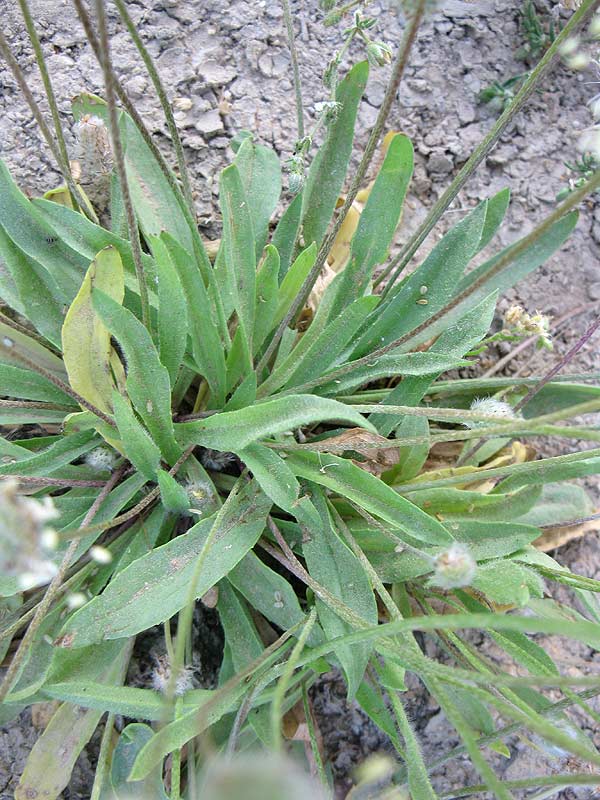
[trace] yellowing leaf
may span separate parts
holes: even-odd
[[[91,297],[93,288],[100,289],[120,304],[124,295],[124,278],[122,262],[118,251],[111,245],[100,251],[88,269],[82,285],[68,311],[62,328],[63,358],[72,388],[99,409],[108,413],[112,411],[112,393],[115,387],[111,371],[111,338],[109,332],[92,306]]]

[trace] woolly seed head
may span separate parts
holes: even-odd
[[[156,667],[152,673],[152,686],[154,690],[164,694],[168,691],[171,678],[171,667],[168,656],[164,655],[156,658]],[[194,688],[193,675],[193,669],[190,667],[183,667],[176,679],[175,684],[175,696],[183,695]]]
[[[473,401],[470,407],[470,411],[483,415],[497,417],[500,419],[515,419],[516,415],[511,405],[503,401],[500,401],[493,398],[478,398]],[[484,421],[466,420],[463,424],[472,429],[479,427],[484,427],[490,423]]]
[[[91,468],[98,471],[106,471],[113,472],[117,459],[117,455],[114,450],[106,446],[99,446],[85,455],[85,463]]]
[[[234,461],[235,457],[233,453],[220,451],[209,448],[205,448],[201,453],[200,460],[204,467],[216,471],[222,471]]]
[[[435,560],[435,572],[431,582],[434,585],[446,590],[464,587],[470,585],[475,576],[477,567],[476,562],[467,547],[461,543],[455,542],[446,550],[438,555]]]

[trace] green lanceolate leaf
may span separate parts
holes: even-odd
[[[298,234],[302,210],[302,194],[298,194],[292,201],[281,217],[273,234],[272,243],[278,250],[280,257],[280,262],[279,281],[283,280],[292,262],[295,246]]]
[[[32,749],[14,796],[16,800],[25,800],[41,792],[50,800],[58,798],[64,788],[69,784],[73,767],[82,750],[90,739],[102,716],[102,712],[90,710],[82,711],[79,707],[69,704],[63,703],[54,714],[45,730]]]
[[[115,419],[125,454],[138,471],[148,480],[154,480],[160,465],[161,453],[159,449],[143,426],[136,417],[129,401],[115,392],[113,396],[113,403]]]
[[[187,344],[188,324],[187,300],[177,271],[163,242],[154,238],[152,246],[156,261],[158,277],[158,337],[160,361],[168,370],[172,388],[174,386],[181,367]]]
[[[576,485],[555,483],[557,484],[548,484],[541,487],[525,487],[516,494],[533,489],[538,491],[539,502],[525,511],[519,517],[520,522],[533,525],[538,527],[549,524],[555,524],[585,517],[594,512],[594,505],[583,487]]]
[[[267,240],[269,222],[276,208],[281,191],[281,168],[278,156],[272,149],[256,143],[249,137],[244,140],[235,157],[235,163],[238,169],[247,200],[254,233],[256,262],[260,259],[261,254]]]
[[[340,539],[334,529],[323,495],[314,497],[323,523],[319,530],[309,532],[303,539],[303,553],[310,575],[331,593],[354,611],[367,624],[376,626],[378,621],[377,606],[369,578],[359,561]],[[345,674],[348,686],[348,697],[353,699],[361,682],[372,651],[371,643],[366,643],[361,646],[349,648],[342,645],[335,648],[335,655],[339,659]],[[352,631],[351,626],[337,615],[333,609],[317,598],[318,616],[326,636],[330,640]]]
[[[44,687],[43,693],[47,698],[60,699],[87,708],[103,712],[111,712],[129,717],[152,721],[164,721],[169,706],[164,697],[154,690],[137,688],[129,686],[111,686],[108,691],[106,685],[95,681],[82,679],[51,683]],[[183,701],[184,712],[196,710],[212,695],[213,691],[200,689],[187,692]],[[92,648],[96,653],[99,647],[95,646]]]
[[[252,354],[252,338],[254,319],[256,292],[256,265],[254,232],[247,198],[238,168],[234,163],[221,172],[220,189],[220,202],[223,219],[223,238],[224,256],[229,286],[233,294],[233,307],[237,314],[239,324],[244,336],[248,355]]]
[[[61,239],[53,228],[34,206],[21,192],[12,179],[5,164],[0,159],[0,220],[6,236],[27,256],[44,267],[64,293],[63,302],[69,304],[77,293],[83,276],[89,264],[89,259],[84,258]]]
[[[398,453],[399,459],[397,465],[386,473],[385,479],[387,483],[399,482],[409,480],[419,474],[425,463],[431,446],[428,440],[430,436],[429,424],[426,418],[406,416],[396,428],[395,434],[398,439],[418,437],[426,439],[426,443],[409,446],[400,447]]]
[[[125,796],[130,800],[169,800],[162,782],[162,772],[160,765],[141,781],[133,781],[128,780],[134,761],[142,748],[154,736],[154,731],[149,726],[138,723],[133,723],[124,728],[120,736],[113,754],[109,779],[101,795],[101,800],[117,800]]]
[[[362,62],[355,65],[337,87],[336,100],[341,106],[337,118],[329,126],[326,140],[317,153],[311,165],[302,195],[302,208],[301,223],[304,242],[308,245],[314,242],[319,247],[332,217],[339,196],[342,190],[352,150],[355,122],[358,106],[365,88],[369,71],[367,62]]]
[[[0,475],[46,476],[63,467],[95,447],[98,442],[93,431],[87,430],[76,434],[60,437],[53,443],[39,452],[32,454],[28,453],[26,457],[16,460],[12,463],[0,465]]]
[[[270,330],[273,330],[282,321],[299,291],[305,279],[309,273],[315,261],[317,252],[316,245],[313,243],[303,250],[294,261],[282,281],[280,286],[276,310],[272,321]]]
[[[488,331],[492,321],[496,304],[496,293],[492,293],[460,318],[439,336],[428,352],[448,356],[461,357],[482,340]],[[391,391],[382,405],[397,403],[404,405],[418,405],[434,380],[441,372],[436,371],[428,376],[407,377]],[[381,414],[372,414],[370,419],[381,434],[387,436],[398,424],[398,418],[391,415]]]
[[[184,487],[172,476],[167,472],[161,469],[158,473],[158,479],[161,495],[162,504],[166,511],[173,513],[184,513],[190,509],[191,503],[189,496]]]
[[[293,473],[287,466],[284,460],[273,450],[263,445],[256,443],[237,451],[238,456],[252,473],[265,493],[282,509],[290,511],[298,498],[300,490],[299,484]]]
[[[219,595],[218,608],[220,621],[223,628],[231,659],[231,664],[235,672],[240,672],[261,656],[264,650],[264,646],[246,605],[236,592],[228,581],[224,580],[219,583]],[[268,746],[272,746],[268,707],[263,705],[262,707],[254,708],[249,716],[249,721],[259,738]]]
[[[0,385],[10,388],[10,396],[27,400],[48,402],[65,406],[71,406],[75,412],[79,407],[74,403],[74,400],[42,375],[25,368],[0,363]]]
[[[122,264],[119,254],[114,247],[110,246],[99,252],[87,272],[80,290],[70,307],[65,318],[62,333],[63,358],[72,388],[102,411],[112,413],[112,397],[115,386],[110,363],[112,350],[110,333],[92,304],[92,292],[97,289],[102,291],[119,305],[124,298],[124,281]]]
[[[98,252],[111,245],[117,249],[121,257],[126,274],[125,278],[126,284],[134,293],[138,288],[130,242],[110,231],[97,225],[80,213],[46,200],[39,198],[32,200],[32,204],[42,216],[54,229],[58,238],[80,255],[84,263],[92,261]],[[156,277],[153,260],[147,253],[142,253],[142,261],[145,271],[152,280]]]
[[[114,639],[133,635],[173,616],[185,605],[197,558],[213,526],[214,517],[200,521],[186,533],[133,562],[115,577],[103,592],[75,614],[66,624],[65,632],[71,634],[73,647],[79,647],[106,639]],[[271,503],[253,482],[245,487],[231,504],[227,514],[222,519],[208,557],[205,561],[195,589],[195,597],[202,596],[234,567],[255,544],[263,530]]]
[[[487,205],[486,215],[478,250],[480,251],[489,244],[500,226],[505,216],[510,200],[510,192],[509,188],[505,188],[489,199]]]
[[[187,301],[187,316],[194,360],[201,375],[207,380],[217,406],[225,402],[225,358],[223,348],[213,314],[213,309],[201,275],[189,254],[168,233],[163,233],[160,240],[150,239],[153,249],[160,247],[159,241],[165,246],[176,270]],[[162,255],[157,248],[155,252],[157,259]]]
[[[311,337],[312,325],[284,362],[274,371],[261,388],[261,394],[273,393],[277,388],[298,386],[324,373],[335,366],[342,352],[369,312],[379,302],[375,296],[359,298],[332,320],[316,338]]]
[[[298,476],[330,489],[341,496],[353,501],[370,513],[375,515],[400,532],[398,536],[413,544],[446,544],[452,541],[453,537],[443,525],[402,497],[376,477],[359,468],[350,461],[328,454],[293,451],[289,453],[285,463]]]
[[[264,402],[236,411],[220,413],[198,421],[176,424],[177,439],[183,447],[197,444],[223,451],[238,451],[263,438],[275,435],[312,422],[335,420],[351,423],[356,426],[372,429],[365,419],[351,408],[335,401],[310,395],[290,395],[285,397]]]
[[[452,296],[462,292],[477,280],[482,279],[481,285],[473,291],[469,298],[458,305],[440,320],[410,341],[410,346],[430,338],[447,326],[449,322],[465,312],[469,307],[494,290],[502,292],[516,284],[552,256],[562,245],[570,235],[577,222],[578,216],[577,212],[571,212],[554,224],[540,240],[528,248],[503,270],[486,280],[484,275],[498,260],[506,255],[514,245],[502,251],[491,259],[467,274],[462,280],[452,287]]]
[[[455,357],[433,352],[397,353],[393,351],[378,357],[374,357],[372,361],[327,383],[327,373],[322,376],[318,390],[320,394],[334,395],[347,393],[353,389],[383,377],[398,376],[428,376],[462,366],[467,366],[470,362]]]
[[[55,800],[70,782],[71,773],[77,759],[92,735],[102,715],[102,711],[88,710],[84,711],[76,705],[62,703],[54,714],[40,737],[36,742],[28,758],[15,793],[15,800],[26,800],[37,796]],[[114,682],[120,683],[123,679],[130,656],[130,644],[124,642],[116,658],[102,676],[106,682],[106,691],[110,693],[110,684]]]
[[[0,321],[0,339],[2,346],[0,350],[0,363],[22,367],[23,363],[19,356],[25,358],[64,381],[67,377],[63,361],[50,350],[36,340]]]
[[[375,266],[382,263],[387,257],[389,248],[401,215],[405,196],[413,172],[413,145],[406,136],[399,134],[393,137],[366,204],[361,214],[357,229],[352,240],[349,261],[337,280],[338,284],[335,300],[331,312],[331,316],[337,315],[342,309],[364,293],[367,288]]]
[[[283,630],[287,630],[303,620],[305,616],[301,608],[294,588],[283,576],[271,569],[258,558],[254,552],[249,552],[228,574],[227,579],[248,602],[265,617]],[[322,634],[318,629],[310,634],[309,644],[316,644],[322,641]]]
[[[267,245],[264,260],[257,274],[256,283],[256,299],[254,320],[253,343],[254,353],[258,352],[266,337],[273,328],[273,319],[278,305],[278,278],[280,266],[280,258],[277,249],[272,245]]]
[[[0,292],[4,302],[28,319],[38,331],[54,345],[60,347],[60,333],[63,321],[63,309],[70,295],[62,291],[50,273],[34,259],[24,253],[11,240],[0,225]],[[6,292],[2,289],[9,278],[11,285]]]
[[[454,226],[434,248],[422,264],[391,292],[387,301],[375,310],[373,320],[358,342],[354,351],[356,356],[361,356],[376,348],[390,343],[420,324],[445,305],[456,290],[456,286],[469,262],[477,252],[486,217],[487,201],[483,201],[469,215]]]
[[[168,371],[161,363],[149,333],[139,320],[128,310],[124,308],[103,292],[95,289],[92,296],[93,306],[110,332],[115,336],[123,350],[127,364],[127,392],[137,411],[160,450],[165,460],[172,464],[182,452],[175,441],[170,402],[170,385]]]

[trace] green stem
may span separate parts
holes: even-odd
[[[26,101],[52,155],[55,160],[71,194],[75,195],[76,191],[70,176],[70,169],[68,163],[65,164],[59,148],[44,118],[43,114],[30,89],[25,76],[13,54],[4,34],[0,30],[0,53],[10,68],[22,94]]]
[[[545,775],[508,781],[503,781],[506,787],[512,789],[523,789],[550,786],[558,788],[569,788],[576,785],[591,785],[600,786],[600,778],[597,774],[581,773],[569,773],[560,775]],[[477,785],[467,786],[458,790],[449,790],[439,794],[440,800],[457,800],[474,795],[480,796],[487,789],[483,783]],[[553,791],[552,796],[556,796]]]
[[[185,199],[191,215],[195,216],[195,211],[190,180],[186,164],[182,143],[167,95],[153,61],[139,34],[135,24],[129,14],[123,0],[114,0],[116,6],[142,59],[153,84],[164,112],[176,156]]]
[[[510,104],[504,111],[461,169],[448,188],[436,203],[426,219],[402,249],[375,281],[375,286],[384,281],[393,270],[392,276],[382,294],[385,296],[431,231],[465,184],[471,175],[490,152],[504,131],[552,68],[559,54],[561,45],[572,34],[574,30],[592,14],[597,5],[597,0],[584,0],[533,70]]]
[[[191,233],[194,250],[199,268],[205,282],[209,283],[212,270],[210,263],[200,236],[195,218],[190,212],[180,186],[176,180],[164,157],[158,148],[140,115],[132,103],[117,77],[112,70],[113,85],[119,100],[133,121],[140,134],[154,157],[174,194],[189,227]],[[100,44],[93,28],[87,11],[81,0],[72,0],[75,6],[87,38],[98,61],[101,62],[102,54]]]
[[[275,752],[281,752],[282,746],[281,726],[283,701],[298,660],[317,619],[316,607],[313,607],[285,665],[284,670],[277,684],[273,695],[270,715],[272,744]]]
[[[426,681],[431,687],[431,691],[439,703],[446,716],[458,733],[463,741],[471,759],[475,767],[481,775],[485,782],[486,789],[492,792],[498,800],[514,800],[513,796],[505,787],[482,756],[474,732],[463,716],[442,687],[441,682],[431,677]]]
[[[302,94],[297,51],[295,41],[293,22],[289,0],[282,0],[282,4],[285,24],[286,26],[292,66],[297,118],[297,122],[298,140],[304,139],[304,120]]]
[[[108,764],[110,757],[110,750],[115,714],[111,712],[108,714],[101,740],[96,769],[94,775],[94,780],[90,800],[100,800],[102,793],[103,786],[108,770]]]
[[[150,331],[150,308],[145,275],[142,258],[139,229],[128,184],[123,147],[119,125],[119,117],[116,102],[114,81],[110,55],[110,43],[108,33],[104,0],[95,0],[95,5],[99,32],[100,60],[104,79],[110,132],[114,156],[114,160],[125,211],[129,236],[140,296],[142,316],[142,321],[147,330]]]
[[[33,371],[41,375],[74,400],[81,406],[96,416],[112,428],[116,427],[114,420],[76,392],[66,383],[59,378],[53,373],[37,364],[15,349],[14,342],[7,337],[0,341],[0,352],[4,353],[10,360],[14,359]]]
[[[293,322],[304,306],[316,281],[319,276],[337,236],[363,182],[380,139],[406,67],[410,53],[425,12],[426,0],[419,0],[405,33],[394,64],[391,77],[376,121],[371,131],[365,150],[342,207],[331,230],[322,243],[313,266],[272,338],[256,370],[259,376],[267,365],[275,352],[288,325]]]
[[[501,467],[478,469],[470,473],[463,472],[459,474],[433,480],[393,485],[394,489],[403,495],[410,492],[461,484],[469,481],[472,476],[479,482],[493,478],[517,475],[525,475],[539,471],[541,466],[544,468],[563,464],[567,464],[600,456],[600,447],[584,451],[518,464],[509,465]]]
[[[185,660],[185,650],[188,634],[191,629],[196,598],[196,588],[210,550],[219,532],[222,520],[228,512],[231,505],[247,479],[244,471],[236,482],[227,499],[216,514],[214,521],[198,555],[194,569],[188,587],[186,603],[179,615],[175,649],[175,657],[171,667],[171,676],[167,694],[172,696],[177,678],[184,666]]]
[[[425,800],[437,800],[437,796],[431,784],[423,758],[422,752],[403,705],[399,699],[395,690],[389,690],[388,694],[400,732],[405,742],[406,758],[406,763],[409,779],[409,785],[413,796]]]
[[[56,98],[48,71],[38,35],[35,28],[28,4],[28,0],[18,0],[30,40],[32,44],[38,66],[42,79],[54,126],[55,134],[61,161],[61,171],[65,180],[74,209],[79,211],[79,206],[74,188],[74,184],[66,144],[63,133]]]
[[[171,771],[171,787],[170,800],[181,800],[181,749],[179,748],[172,752]],[[177,696],[175,704],[174,722],[181,714],[183,703],[183,697]]]
[[[309,701],[308,687],[303,683],[302,692],[303,708],[312,751],[320,781],[324,788],[328,786],[328,782],[319,748],[312,712]]]

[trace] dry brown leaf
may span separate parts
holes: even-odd
[[[600,530],[600,520],[591,520],[578,525],[556,528],[546,531],[537,539],[533,543],[535,547],[543,552],[547,552],[563,545],[590,532],[595,532]]]

